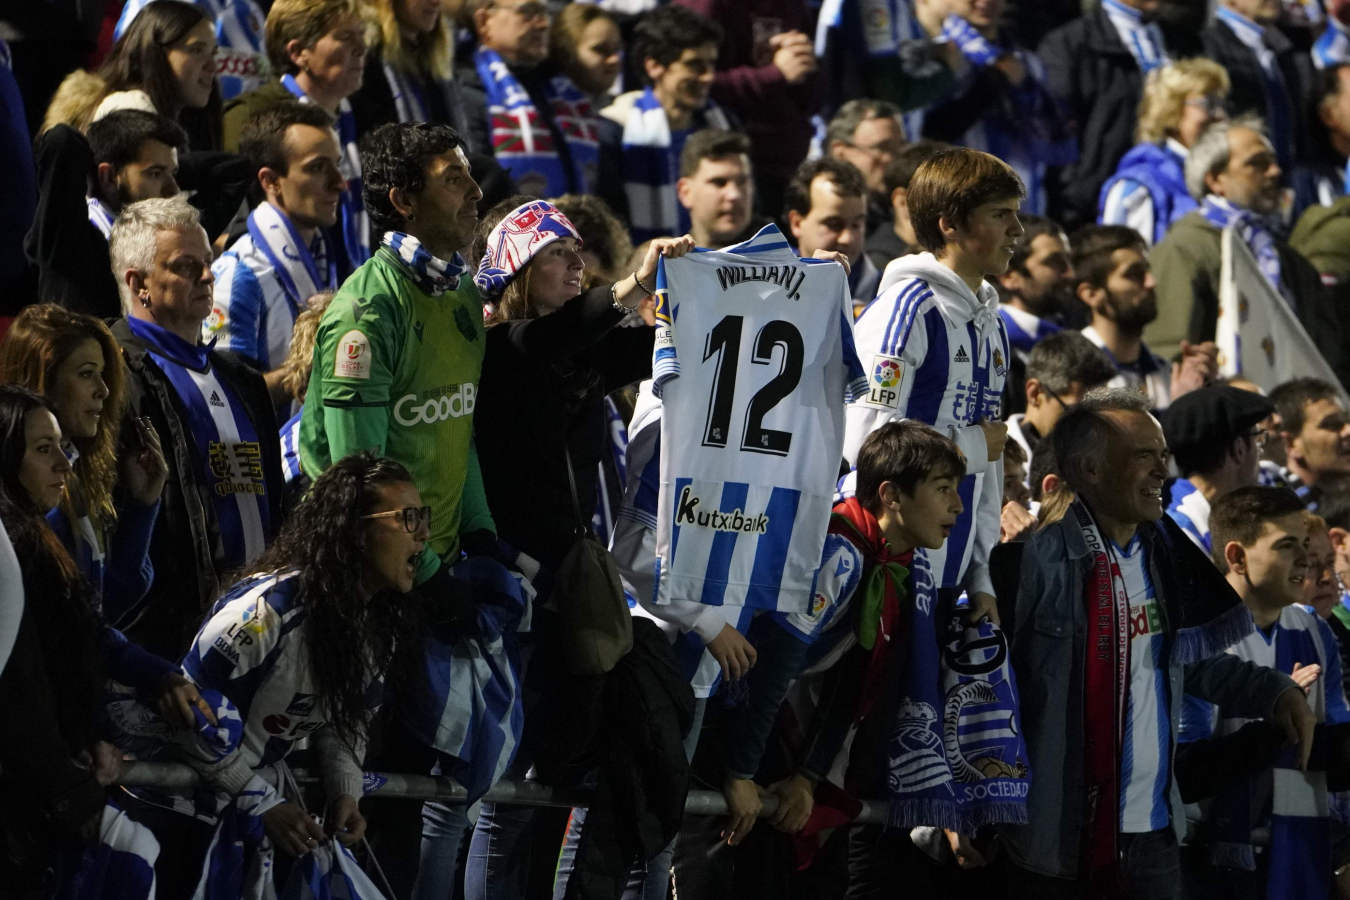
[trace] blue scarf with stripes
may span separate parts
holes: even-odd
[[[404,266],[420,290],[433,297],[457,290],[460,280],[468,267],[458,252],[448,261],[440,259],[429,252],[416,237],[403,232],[391,231],[385,233],[380,246],[387,248]]]
[[[1293,306],[1293,300],[1284,289],[1281,278],[1281,263],[1274,235],[1262,216],[1250,210],[1240,209],[1224,198],[1208,193],[1200,205],[1200,212],[1209,222],[1222,229],[1231,225],[1235,228],[1239,237],[1255,256],[1259,269],[1273,288]]]

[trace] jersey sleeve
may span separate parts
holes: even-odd
[[[1155,210],[1151,194],[1142,183],[1127,178],[1120,178],[1107,192],[1099,219],[1100,224],[1126,225],[1140,234],[1149,245],[1153,244],[1155,224]]]
[[[972,553],[963,583],[969,592],[995,593],[989,569],[989,559],[993,546],[998,543],[1001,532],[1002,488],[1003,484],[1003,464],[1001,459],[989,463],[984,472],[980,495],[973,516]]]
[[[927,358],[930,327],[944,328],[940,314],[928,301],[930,295],[922,281],[908,280],[891,287],[868,307],[853,329],[855,353],[865,372],[864,396],[849,405],[846,416],[844,456],[853,465],[856,461],[858,450],[869,433],[889,421],[914,416],[909,410],[918,372]],[[938,322],[925,321],[935,316]]]
[[[343,290],[333,302],[323,317],[317,337],[309,397],[322,402],[324,426],[331,460],[337,461],[355,451],[366,450],[382,453],[385,449],[389,415],[388,410],[394,376],[403,348],[403,330],[391,298],[381,295],[364,298]]]
[[[469,445],[465,471],[465,481],[461,502],[459,533],[485,530],[496,533],[496,528],[488,505],[475,442],[471,439]]]
[[[868,380],[858,356],[854,335],[853,300],[848,289],[847,278],[841,270],[839,306],[840,310],[840,329],[842,349],[842,361],[845,371],[845,402],[852,402],[866,397],[868,393]]]
[[[653,392],[659,397],[664,383],[680,375],[680,366],[674,339],[674,326],[675,308],[670,296],[666,258],[662,257],[658,261],[655,289],[656,304],[655,309],[656,329],[652,364]]]
[[[814,577],[810,607],[806,613],[787,613],[775,612],[770,614],[779,625],[806,643],[812,643],[822,634],[845,620],[863,569],[863,559],[856,546],[841,535],[831,533],[826,535],[822,551],[821,563]]]
[[[217,349],[234,352],[259,365],[267,366],[266,353],[261,334],[261,312],[264,301],[261,286],[255,274],[235,253],[226,252],[211,266],[215,280],[212,312],[203,323],[203,340],[217,339]]]

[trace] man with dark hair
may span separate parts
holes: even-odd
[[[258,176],[252,193],[264,197],[248,216],[247,231],[211,265],[216,280],[213,311],[204,324],[204,338],[217,337],[220,348],[238,353],[263,372],[275,402],[284,403],[288,395],[281,383],[282,365],[288,353],[295,320],[313,294],[337,288],[337,248],[329,245],[324,229],[336,224],[345,183],[340,171],[341,150],[331,117],[320,106],[287,100],[263,110],[242,128],[240,150]]]
[[[41,134],[35,146],[39,193],[38,208],[24,245],[27,256],[38,268],[39,298],[106,319],[119,315],[118,289],[108,264],[107,240],[116,216],[123,206],[143,199],[172,197],[180,191],[176,179],[179,153],[187,150],[187,137],[181,126],[162,116],[139,110],[123,110],[108,115],[91,125],[86,136],[67,126],[58,125]]]
[[[875,266],[882,271],[896,258],[917,251],[917,244],[908,210],[908,189],[914,173],[921,164],[949,146],[937,141],[918,140],[903,148],[886,167],[883,179],[884,196],[889,200],[890,216],[874,225],[867,238],[865,250]]]
[[[814,256],[817,250],[837,251],[848,258],[850,269],[848,280],[855,318],[874,298],[882,274],[863,253],[866,230],[866,185],[862,175],[852,164],[832,157],[823,157],[801,163],[784,191],[784,218],[791,234],[798,241],[798,253],[805,257]]]
[[[551,14],[548,5],[540,0],[507,3],[496,0],[474,0],[471,19],[478,46],[467,65],[459,67],[457,74],[467,106],[466,138],[472,147],[492,154],[509,173],[520,191],[539,196],[555,196],[565,193],[585,193],[596,189],[598,174],[598,120],[588,97],[548,60]]]
[[[1277,386],[1271,393],[1270,398],[1280,419],[1279,429],[1283,439],[1287,471],[1294,480],[1292,486],[1315,508],[1319,484],[1325,476],[1350,473],[1350,413],[1337,386],[1315,378],[1298,378]]]
[[[1215,500],[1239,488],[1258,484],[1260,453],[1257,445],[1258,425],[1275,410],[1273,404],[1260,394],[1228,385],[1210,385],[1190,392],[1174,401],[1161,415],[1164,431],[1180,477],[1171,482],[1167,513],[1195,543],[1207,552],[1211,550],[1209,518]]]
[[[965,456],[968,466],[960,487],[965,510],[940,559],[935,554],[933,572],[939,588],[967,588],[976,614],[996,608],[988,565],[988,552],[998,540],[1002,489],[1002,452],[1008,429],[999,420],[1010,351],[1005,330],[997,314],[997,291],[986,279],[1004,274],[1012,247],[1022,230],[1016,213],[1024,190],[1016,173],[995,156],[963,148],[941,152],[918,168],[908,192],[916,238],[928,252],[901,258],[887,268],[877,300],[867,307],[855,325],[855,344],[869,378],[867,397],[849,405],[846,414],[844,457],[852,462],[868,433],[891,419],[915,418],[951,436]]]
[[[1073,238],[1073,263],[1076,297],[1090,312],[1091,323],[1082,334],[1110,354],[1120,374],[1112,386],[1134,389],[1145,395],[1153,409],[1164,409],[1171,400],[1210,381],[1217,372],[1217,347],[1211,342],[1195,346],[1182,342],[1180,361],[1169,366],[1165,359],[1153,353],[1141,339],[1146,325],[1158,316],[1156,284],[1147,255],[1147,245],[1138,233],[1124,225],[1089,225],[1080,230]]]
[[[1213,341],[1219,313],[1223,230],[1230,225],[1251,252],[1269,286],[1292,308],[1325,360],[1343,382],[1350,382],[1350,351],[1346,345],[1346,315],[1326,288],[1314,267],[1266,224],[1268,217],[1277,214],[1283,196],[1282,167],[1259,119],[1217,121],[1206,128],[1190,148],[1185,167],[1187,189],[1201,206],[1175,222],[1150,257],[1158,277],[1158,316],[1145,331],[1149,341],[1162,354],[1172,353],[1183,342]]]
[[[906,136],[899,107],[887,101],[863,98],[848,101],[842,105],[828,124],[824,144],[826,155],[851,163],[863,174],[868,190],[867,199],[868,227],[875,227],[890,218],[890,206],[886,201],[884,176],[887,167],[905,147]]]
[[[1068,239],[1059,224],[1042,216],[1026,215],[1021,217],[1024,231],[1015,245],[1008,269],[999,280],[1001,305],[998,312],[1004,321],[1015,356],[1024,361],[1033,346],[1043,338],[1060,330],[1060,323],[1069,309],[1074,286]]]
[[[471,176],[459,136],[448,126],[419,123],[384,125],[364,138],[362,148],[365,205],[375,226],[383,232],[380,249],[345,282],[324,313],[316,337],[314,362],[300,427],[300,459],[305,475],[316,478],[331,462],[357,450],[370,450],[400,461],[413,475],[426,502],[436,510],[426,551],[417,562],[417,582],[425,582],[466,545],[482,547],[494,534],[472,439],[472,424],[484,346],[482,304],[459,251],[472,241],[481,193]]]
[[[675,0],[721,26],[723,31],[711,96],[742,119],[748,137],[760,211],[772,214],[780,210],[784,186],[799,162],[808,155],[813,131],[811,121],[823,99],[811,36],[814,16],[806,0]]]
[[[717,249],[739,242],[749,229],[754,206],[755,190],[749,153],[751,140],[743,134],[720,129],[703,129],[690,136],[680,155],[680,177],[676,184],[677,199],[687,212],[690,222],[689,232],[698,247]]]
[[[1271,739],[1264,748],[1248,747],[1241,761],[1250,776],[1233,780],[1199,808],[1200,820],[1191,822],[1197,853],[1186,862],[1190,896],[1331,897],[1332,845],[1328,805],[1328,779],[1340,775],[1338,739],[1325,728],[1318,728],[1318,743],[1327,749],[1311,767]],[[1249,612],[1257,630],[1229,646],[1224,655],[1290,675],[1302,685],[1316,721],[1330,726],[1350,722],[1334,632],[1315,614],[1302,608],[1309,571],[1309,517],[1300,498],[1286,488],[1249,486],[1231,492],[1216,501],[1211,517],[1214,561]],[[1229,738],[1261,715],[1218,708],[1212,698],[1196,698],[1188,692],[1182,713],[1181,741]]]
[[[635,245],[658,236],[686,233],[689,226],[688,215],[678,202],[676,188],[683,145],[693,132],[706,128],[731,129],[731,119],[710,99],[722,30],[718,24],[680,5],[667,5],[644,14],[635,27],[629,53],[639,61],[647,87],[623,94],[602,111],[599,193],[622,218],[627,218]]]
[[[1033,534],[1023,550],[1012,649],[1032,773],[1027,824],[1005,829],[1005,845],[1014,870],[1007,878],[1014,898],[1111,897],[1152,900],[1182,897],[1178,841],[1186,820],[1171,764],[1183,692],[1220,704],[1231,714],[1268,718],[1299,744],[1300,760],[1307,763],[1315,721],[1301,690],[1289,677],[1221,652],[1251,631],[1251,619],[1239,599],[1205,557],[1163,513],[1162,488],[1167,475],[1167,450],[1162,430],[1138,392],[1096,391],[1061,419],[1050,438],[1064,480],[1077,496],[1064,517]]]
[[[1115,367],[1108,355],[1077,331],[1059,331],[1044,338],[1035,345],[1026,360],[1024,391],[1025,412],[1014,414],[1007,419],[1009,439],[1022,446],[1031,460],[1040,452],[1060,417],[1079,401],[1085,393],[1106,384],[1117,375]]]

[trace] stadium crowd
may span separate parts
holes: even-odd
[[[0,898],[821,898],[1350,898],[1350,0],[48,0],[0,9]],[[511,803],[494,785],[543,785],[582,807]],[[402,776],[436,776],[460,792],[421,802],[398,796]],[[725,814],[684,813],[691,788],[721,793]],[[194,781],[129,777],[188,768]]]

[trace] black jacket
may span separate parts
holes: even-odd
[[[84,137],[75,128],[58,124],[39,136],[34,148],[38,182],[38,207],[24,244],[26,254],[38,271],[38,297],[43,302],[52,302],[72,310],[102,318],[117,317],[121,311],[117,282],[111,270],[107,239],[88,220],[86,194],[94,169],[93,153]]]
[[[1282,165],[1288,167],[1291,163],[1310,161],[1313,155],[1309,136],[1312,121],[1309,102],[1313,77],[1310,57],[1306,52],[1298,50],[1288,38],[1274,26],[1264,29],[1264,42],[1274,54],[1283,78],[1286,96],[1282,100],[1289,112],[1291,145],[1276,148]],[[1232,85],[1225,104],[1230,115],[1254,112],[1269,124],[1266,81],[1256,55],[1223,21],[1215,20],[1201,32],[1204,54],[1227,70]]]
[[[1046,69],[1048,89],[1060,102],[1066,114],[1075,121],[1080,153],[1079,161],[1053,171],[1047,185],[1050,214],[1068,230],[1096,221],[1098,194],[1103,183],[1114,172],[1121,157],[1133,144],[1138,105],[1142,95],[1143,74],[1104,11],[1099,8],[1049,33],[1037,51]],[[1199,47],[1185,46],[1181,36],[1164,31],[1164,42],[1172,59],[1195,55]]]
[[[203,450],[189,428],[186,413],[169,380],[149,357],[148,347],[132,333],[124,318],[112,324],[112,332],[121,345],[128,368],[128,402],[131,415],[147,416],[160,437],[169,470],[149,551],[156,577],[142,603],[129,622],[112,623],[147,650],[170,659],[178,659],[187,648],[225,575],[218,554],[221,539],[208,486],[197,483],[195,457]],[[277,424],[270,397],[261,375],[232,354],[212,351],[209,358],[215,374],[237,394],[260,440],[270,524],[273,531],[281,524],[284,492]]]
[[[648,327],[615,328],[622,317],[611,305],[609,285],[600,285],[573,299],[554,313],[537,318],[511,321],[488,327],[485,353],[478,391],[475,439],[485,489],[499,537],[554,569],[572,542],[576,523],[563,452],[564,441],[570,454],[583,518],[589,523],[596,503],[597,466],[609,451],[602,399],[606,393],[645,377],[650,371],[654,331]]]
[[[683,737],[692,723],[694,699],[687,679],[682,676],[665,635],[653,623],[637,617],[634,621],[634,647],[605,678],[602,707],[600,776],[576,853],[575,867],[567,888],[566,898],[620,898],[633,861],[646,861],[672,841],[679,830],[689,783],[689,765],[684,753]]]

